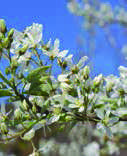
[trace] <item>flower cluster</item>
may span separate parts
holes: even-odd
[[[23,32],[19,32],[16,30],[11,30],[7,33],[5,30],[6,26],[4,22],[0,20],[0,30],[2,37],[0,41],[2,52],[1,59],[5,59],[8,65],[3,71],[0,71],[0,97],[7,97],[7,101],[13,103],[13,108],[6,112],[6,107],[1,106],[0,117],[0,134],[1,136],[0,141],[4,142],[12,140],[19,137],[24,140],[31,141],[35,135],[37,130],[41,128],[45,129],[45,127],[50,127],[54,124],[58,124],[58,128],[57,131],[60,131],[65,123],[69,123],[71,127],[75,127],[78,123],[82,122],[82,124],[91,122],[95,124],[93,126],[97,134],[92,134],[95,136],[101,132],[102,136],[98,136],[99,140],[103,139],[111,143],[114,138],[115,140],[115,134],[114,125],[119,125],[119,122],[127,121],[127,108],[126,110],[127,102],[127,79],[127,67],[119,66],[120,76],[116,77],[112,75],[105,77],[101,74],[97,75],[94,79],[90,75],[90,68],[87,64],[87,56],[82,57],[77,64],[73,64],[72,59],[72,55],[67,55],[68,51],[67,50],[59,51],[59,39],[55,40],[53,46],[49,42],[45,44],[42,40],[42,25],[36,24],[26,28]],[[100,148],[99,143],[104,146],[101,141],[98,143],[93,142],[82,149],[84,153],[93,147],[95,149],[99,152]],[[58,76],[54,76],[53,69],[55,62],[61,68],[61,72]],[[36,149],[34,146],[33,155],[42,152],[44,155],[44,148]],[[121,133],[123,138],[127,133],[123,130]],[[48,62],[46,62],[44,56],[48,57]],[[5,45],[5,39],[9,41]],[[71,148],[76,145],[72,143]]]

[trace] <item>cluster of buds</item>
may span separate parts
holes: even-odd
[[[14,119],[17,120],[21,120],[23,116],[22,111],[18,108],[17,108],[14,113]]]
[[[103,77],[101,73],[100,75],[96,76],[93,81],[93,92],[97,92],[95,93],[99,92],[100,85],[101,85],[103,81]]]
[[[24,99],[22,103],[21,109],[22,107],[23,111],[28,111],[29,107],[25,99]]]
[[[9,130],[8,129],[7,124],[6,126],[5,122],[2,122],[0,125],[0,127],[1,133],[7,135]]]
[[[108,84],[107,82],[106,88],[106,92],[109,93],[113,90],[114,84],[113,82],[109,82]]]
[[[89,78],[90,71],[89,66],[86,66],[82,69],[81,74],[81,80],[88,80]]]
[[[60,87],[61,85],[62,90],[66,92],[71,90],[72,88],[70,84],[71,83],[69,79],[67,74],[63,74],[58,76],[58,80],[60,83]]]
[[[7,37],[5,35],[7,31],[6,25],[4,20],[2,18],[0,21],[0,51],[2,54],[2,50],[3,48],[8,49],[11,47],[11,43],[13,42],[13,38],[12,38],[14,33],[14,29],[12,29],[8,32]]]
[[[100,86],[101,82],[102,82],[103,78],[102,74],[98,75],[98,76],[94,78],[93,83],[94,86],[96,87]]]

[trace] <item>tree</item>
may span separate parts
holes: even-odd
[[[96,151],[96,155],[103,154],[101,155],[119,153],[119,148],[126,147],[126,143],[120,141],[123,138],[127,136],[126,131],[127,111],[126,96],[127,92],[126,87],[126,76],[127,68],[122,66],[119,67],[120,75],[119,77],[112,75],[105,77],[101,74],[93,78],[90,75],[90,67],[86,64],[87,60],[87,56],[82,57],[77,64],[73,64],[72,59],[72,55],[67,55],[68,50],[59,51],[59,41],[57,38],[52,45],[51,39],[46,44],[42,36],[42,25],[40,24],[33,23],[33,25],[28,27],[22,32],[12,29],[8,30],[4,20],[0,20],[0,45],[1,65],[6,60],[6,67],[0,71],[0,98],[7,97],[5,101],[12,104],[13,108],[6,112],[4,104],[1,104],[0,121],[0,133],[1,137],[0,139],[1,143],[6,143],[14,140],[20,137],[23,140],[31,142],[33,149],[33,153],[30,155],[40,155],[38,154],[47,155],[53,153],[61,155],[93,155],[92,151]],[[41,140],[38,149],[33,140],[37,130],[42,128],[50,131],[54,131],[54,125],[58,126],[55,131],[60,133],[61,130],[66,131],[66,135],[70,135],[69,143],[65,144],[66,143],[57,144],[57,140],[54,139],[49,141]],[[60,70],[60,74],[55,77],[54,68],[54,63]],[[84,139],[78,139],[84,135],[85,135]]]

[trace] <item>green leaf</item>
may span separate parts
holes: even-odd
[[[102,103],[98,104],[98,102],[95,106],[95,108],[102,108],[106,105],[102,104],[104,103],[100,104]]]
[[[13,92],[9,91],[11,90],[6,90],[0,89],[0,97],[11,96],[12,96]]]
[[[29,89],[30,90],[28,90],[23,93],[31,95],[44,96],[48,96],[49,95],[51,90],[52,90],[52,88],[50,84],[51,83],[46,82],[48,81],[42,82],[38,80],[39,81],[33,81],[33,83],[31,83],[31,85]]]
[[[31,87],[30,88],[29,92],[31,95],[44,96],[48,96],[49,94],[51,89],[49,85],[45,84],[41,84],[36,86],[35,84]]]
[[[0,77],[4,82],[10,86],[12,86],[10,81],[9,80],[8,81],[6,77],[4,77],[4,76],[0,70]]]
[[[27,94],[32,95],[43,96],[47,96],[49,95],[51,90],[52,90],[51,83],[52,83],[49,75],[46,74],[46,70],[51,67],[49,66],[44,66],[46,67],[41,67],[36,69],[29,74],[26,79],[27,79],[31,84],[28,91],[27,89],[24,93]]]
[[[46,70],[47,70],[52,66],[43,66],[38,68],[34,70],[33,70],[27,75],[26,79],[29,83],[30,82],[34,81],[42,77],[43,76],[48,75],[46,74]]]
[[[5,83],[4,82],[0,82],[0,89],[6,89],[7,87]]]

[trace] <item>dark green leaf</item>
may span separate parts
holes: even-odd
[[[26,80],[29,82],[35,81],[43,76],[44,76],[48,75],[46,74],[46,70],[47,70],[51,67],[49,66],[43,66],[38,68],[34,70],[33,70],[27,75]]]
[[[8,96],[12,96],[13,93],[9,90],[6,90],[0,89],[0,97]]]

